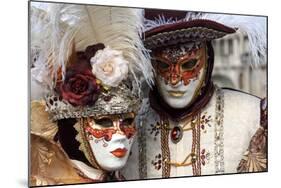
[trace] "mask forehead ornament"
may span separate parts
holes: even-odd
[[[167,47],[162,50],[162,53],[164,57],[168,59],[173,63],[177,63],[181,58],[187,54],[192,51],[197,50],[202,47],[202,43],[198,41],[196,42],[190,42],[183,44],[179,44],[181,45]]]

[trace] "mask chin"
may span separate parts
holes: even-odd
[[[109,142],[106,142],[107,146],[106,144],[105,146],[103,141],[97,141],[94,137],[94,139],[89,141],[90,145],[97,162],[102,169],[109,172],[118,170],[124,167],[126,163],[131,149],[132,141],[133,137],[129,140],[125,135],[115,134],[114,134]],[[124,150],[126,150],[125,154]]]
[[[110,164],[105,162],[106,163],[102,162],[102,166],[100,163],[101,168],[106,171],[109,172],[111,172],[116,171],[121,169],[125,166],[127,159],[126,160],[118,161],[119,162],[113,161],[114,162]]]
[[[203,68],[200,72],[198,79],[195,78],[190,80],[190,84],[184,85],[183,81],[181,81],[177,84],[174,86],[170,84],[166,84],[164,79],[159,75],[156,76],[156,79],[158,90],[161,96],[166,103],[171,107],[177,109],[181,109],[186,107],[193,102],[193,101],[199,94],[200,89],[202,84],[203,76],[204,78],[204,73]]]

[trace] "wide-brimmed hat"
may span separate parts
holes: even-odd
[[[149,10],[145,12],[146,18],[144,37],[144,41],[145,47],[151,50],[168,46],[193,42],[197,42],[197,43],[209,41],[222,38],[227,35],[237,33],[243,33],[249,40],[249,51],[253,58],[251,64],[256,64],[260,62],[260,57],[266,57],[267,39],[267,18],[264,16],[232,15],[228,14],[204,13],[194,12],[185,12],[181,11],[180,14],[175,11],[163,10]]]
[[[209,41],[220,38],[224,37],[225,35],[235,33],[237,29],[233,28],[227,26],[211,20],[196,19],[198,20],[185,21],[167,24],[149,30],[145,32],[145,46],[150,49],[153,49],[166,46],[189,42],[205,41]]]

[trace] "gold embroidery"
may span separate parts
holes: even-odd
[[[224,129],[223,125],[224,113],[224,95],[223,91],[219,88],[217,86],[216,91],[216,109],[215,122],[214,130],[215,128],[214,137],[214,147],[215,165],[215,172],[218,173],[224,173]]]
[[[201,113],[199,113],[192,119],[191,123],[192,123],[194,128],[192,130],[192,153],[195,153],[197,157],[198,156],[192,165],[193,175],[201,175],[201,165],[200,148],[200,123]]]
[[[29,181],[31,186],[51,185],[66,184],[81,183],[85,182],[84,178],[78,175],[76,170],[73,166],[67,155],[57,143],[51,141],[39,136],[31,134],[30,139],[31,145],[30,158],[32,162],[30,166],[30,177]]]
[[[180,163],[176,162],[166,162],[169,164],[176,167],[189,166],[196,161],[197,157],[195,153],[190,153],[190,154],[186,156],[187,157],[183,160],[184,161]]]
[[[47,139],[48,140],[52,140],[57,132],[58,128],[58,127],[55,122],[52,122],[49,117],[49,114],[46,112],[45,107],[46,109],[45,101],[41,100],[42,101],[37,101],[35,100],[31,102],[31,123],[30,125],[31,133],[42,137]]]
[[[164,127],[161,130],[161,147],[163,159],[162,162],[162,177],[165,178],[170,177],[170,166],[168,162],[170,161],[170,157],[169,142],[169,130],[167,128],[169,127],[169,123],[167,119],[163,117],[160,117],[161,120],[160,121],[161,127]]]
[[[192,149],[191,153],[188,154],[182,162],[172,162],[170,158],[169,141],[168,137],[170,128],[169,129],[169,124],[168,119],[164,119],[162,116],[160,122],[162,126],[161,127],[161,147],[163,159],[162,162],[162,177],[170,177],[170,172],[171,166],[179,167],[183,167],[192,165],[193,173],[193,175],[201,175],[201,169],[200,148],[200,121],[201,113],[199,113],[194,117],[192,117],[191,122],[191,128],[187,128],[185,129],[192,130]],[[188,124],[186,124],[182,127],[184,127]]]
[[[102,169],[97,162],[95,158],[89,143],[87,139],[87,136],[85,131],[84,131],[86,126],[88,126],[88,121],[86,119],[82,118],[81,118],[74,126],[78,133],[76,137],[76,140],[80,143],[79,150],[80,150],[84,153],[86,157],[95,168],[98,169],[102,170]]]

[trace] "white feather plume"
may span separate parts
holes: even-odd
[[[233,28],[238,28],[238,32],[244,33],[249,39],[249,50],[252,56],[253,60],[251,63],[253,66],[259,64],[261,58],[266,58],[267,38],[267,22],[266,17],[260,16],[255,16],[235,15],[225,14],[205,13],[191,12],[187,12],[186,17],[182,20],[174,20],[171,18],[166,18],[160,15],[159,18],[154,20],[145,20],[146,26],[146,31],[162,25],[167,24],[178,22],[193,20],[198,19],[205,19],[215,21],[217,22]]]
[[[89,45],[97,43],[102,43],[116,50],[122,51],[125,58],[130,62],[129,67],[130,71],[134,76],[138,84],[140,84],[137,74],[142,74],[145,78],[149,85],[153,85],[153,76],[152,67],[150,61],[150,57],[148,51],[144,47],[142,41],[140,37],[144,30],[143,23],[143,10],[139,9],[125,8],[112,7],[96,6],[84,6],[85,15],[87,15],[83,21],[84,24],[82,25],[81,29],[77,34],[75,38],[76,50],[83,50]]]
[[[140,37],[144,30],[143,19],[143,10],[139,9],[110,7],[61,4],[49,4],[45,13],[37,13],[40,11],[32,11],[31,16],[31,49],[36,49],[40,52],[33,65],[32,72],[32,77],[37,81],[43,84],[46,88],[50,89],[54,88],[57,77],[57,73],[60,69],[62,74],[62,79],[64,79],[65,69],[68,59],[71,55],[73,42],[77,51],[84,51],[87,46],[98,43],[102,43],[116,50],[122,51],[125,58],[130,62],[129,69],[139,85],[141,84],[139,77],[141,74],[149,85],[153,85],[153,69],[150,62],[150,57],[148,52],[144,47]]]
[[[30,23],[31,33],[31,59],[34,60],[31,71],[31,83],[35,83],[31,87],[38,88],[33,90],[37,90],[48,91],[53,88],[58,75],[57,74],[60,69],[62,73],[62,78],[64,78],[65,67],[67,60],[70,55],[72,42],[75,35],[79,28],[78,22],[80,21],[79,17],[72,15],[79,15],[80,13],[76,8],[74,13],[71,5],[63,4],[50,4],[45,10],[39,9],[35,7],[31,7]],[[37,99],[43,96],[38,95],[31,98]]]
[[[50,35],[51,29],[49,18],[47,12],[37,7],[32,6],[30,14],[30,46],[31,50],[30,57],[32,69],[31,70],[31,90],[32,88],[31,98],[32,100],[36,99],[40,99],[49,89],[52,83],[49,77],[49,72],[46,59],[44,56],[46,56],[44,52],[46,48],[44,44],[49,43],[47,39]]]
[[[173,19],[172,17],[168,18],[167,18],[163,15],[158,15],[158,18],[153,19],[155,20],[145,19],[144,24],[145,22],[145,30],[149,30],[162,25],[170,24],[175,23],[180,21],[182,20]]]

